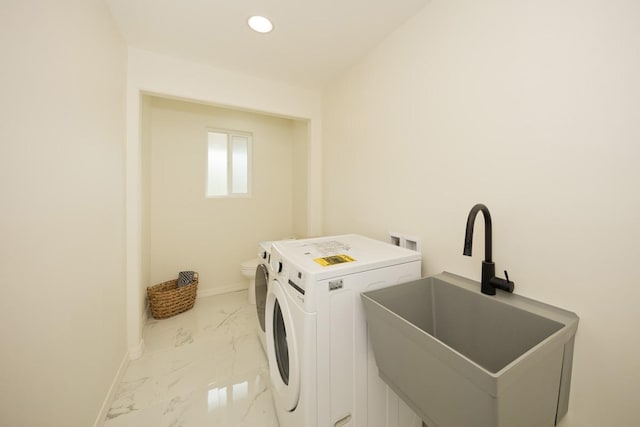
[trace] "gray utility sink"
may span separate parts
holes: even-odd
[[[446,272],[434,276],[362,294],[371,342],[381,378],[418,414],[429,427],[539,427],[552,426],[567,413],[571,375],[574,341],[579,319],[574,313],[521,296],[500,291],[494,296],[481,295],[479,283]]]

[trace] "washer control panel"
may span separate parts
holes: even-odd
[[[301,294],[304,295],[305,293],[303,278],[303,273],[293,267],[289,269],[287,283],[294,289]]]

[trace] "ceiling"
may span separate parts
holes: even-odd
[[[353,65],[395,29],[425,6],[428,0],[162,0],[106,0],[119,27],[128,44],[140,48],[264,78],[283,81],[299,86],[319,89]],[[245,22],[251,15],[264,15],[273,21],[274,31],[268,34],[260,34],[252,31]]]

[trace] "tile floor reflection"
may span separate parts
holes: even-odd
[[[104,427],[200,427],[209,426],[232,427],[278,427],[271,394],[267,361],[257,336],[258,325],[254,305],[247,304],[247,292],[243,291],[197,299],[194,309],[168,319],[148,321],[143,332],[145,351],[141,358],[130,363],[118,388],[105,422]]]

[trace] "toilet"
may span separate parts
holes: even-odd
[[[247,278],[248,282],[248,301],[251,305],[256,303],[255,292],[255,282],[256,268],[262,261],[258,258],[254,258],[241,263],[241,272],[243,276]]]

